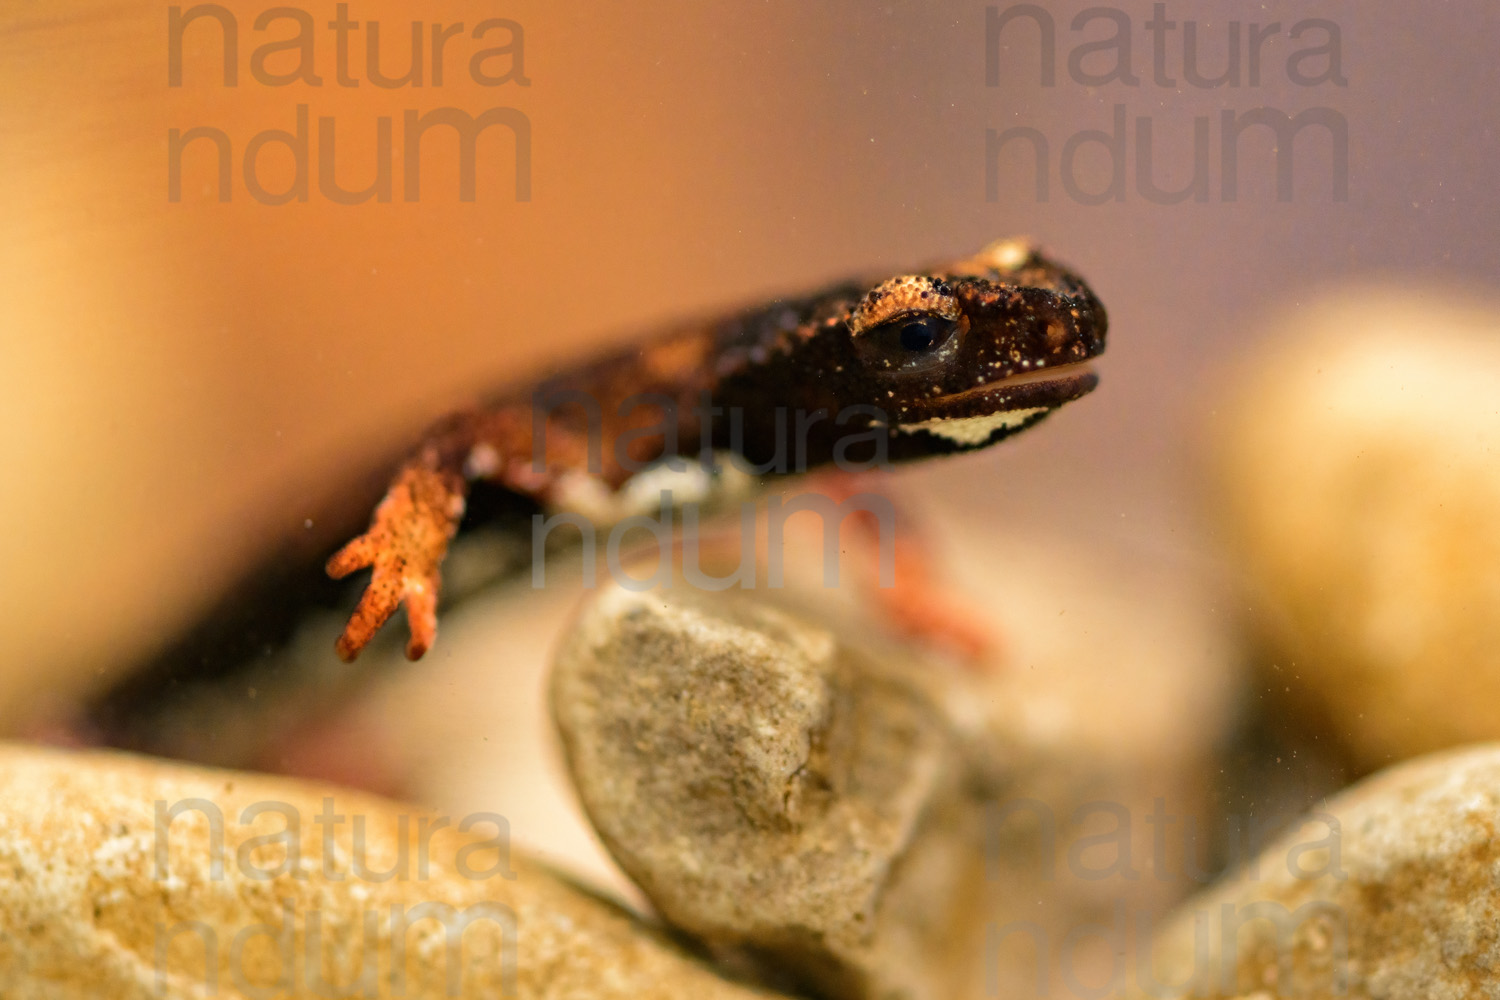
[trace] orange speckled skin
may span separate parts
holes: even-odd
[[[986,446],[1035,423],[1054,409],[1092,390],[1096,377],[1075,366],[1103,352],[1108,321],[1103,307],[1081,279],[1020,242],[1002,242],[955,262],[875,282],[844,282],[803,298],[776,300],[755,309],[677,330],[636,350],[609,356],[446,419],[429,431],[396,474],[367,531],[344,546],[326,564],[336,579],[370,566],[373,577],[335,646],[340,656],[351,661],[404,601],[410,626],[409,658],[421,657],[435,640],[441,563],[464,512],[469,482],[482,479],[555,507],[583,476],[607,493],[618,490],[644,464],[667,457],[729,450],[760,466],[777,456],[799,413],[808,416],[793,472],[810,471],[853,453],[839,449],[858,438],[895,461]],[[579,403],[548,404],[560,392],[593,402],[596,424]],[[943,433],[948,425],[971,430]]]

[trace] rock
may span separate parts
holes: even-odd
[[[1151,979],[1136,969],[1128,996],[1183,996],[1190,981],[1198,997],[1338,997],[1422,1000],[1433,997],[1490,997],[1500,994],[1500,885],[1497,881],[1495,817],[1500,814],[1500,743],[1428,756],[1384,771],[1346,790],[1271,847],[1239,877],[1186,904],[1158,940]]]
[[[444,818],[374,797],[307,783],[167,764],[120,754],[78,753],[0,744],[0,995],[11,1000],[133,1000],[139,998],[372,996],[376,997],[679,998],[745,1000],[764,994],[726,982],[665,942],[659,932],[508,851],[504,820],[491,814]]]
[[[1110,956],[1062,946],[1120,907],[1155,913],[1198,886],[1184,871],[1180,836],[1160,850],[1150,835],[1153,810],[1203,823],[1212,744],[1227,728],[1230,673],[1221,637],[1188,614],[1164,614],[1140,600],[1171,591],[1139,580],[1124,599],[1046,546],[1031,554],[1021,543],[1006,550],[1009,584],[981,588],[1029,631],[1006,636],[1013,666],[991,677],[968,676],[884,646],[805,592],[747,597],[671,588],[640,593],[609,586],[587,607],[557,654],[552,681],[552,708],[578,794],[604,844],[668,922],[705,942],[721,961],[742,963],[785,985],[842,998],[1017,996],[1063,962],[1107,962]],[[1060,606],[1074,615],[1059,626]]]
[[[1369,290],[1330,300],[1283,320],[1284,343],[1259,355],[1223,414],[1211,446],[1220,471],[1217,508],[1252,590],[1253,621],[1277,652],[1266,673],[1267,689],[1282,695],[1283,710],[1314,720],[1344,743],[1360,770],[1438,748],[1500,736],[1500,403],[1500,315],[1444,297]]]
[[[974,819],[945,830],[934,823],[956,793],[959,748],[942,714],[916,685],[838,643],[831,634],[760,604],[680,589],[640,594],[615,586],[601,593],[559,651],[552,684],[553,710],[581,800],[606,846],[669,923],[700,938],[726,960],[759,958],[762,970],[781,969],[827,996],[941,996],[943,939],[967,896],[963,886],[983,877]]]

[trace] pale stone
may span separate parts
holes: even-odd
[[[702,939],[727,962],[760,960],[762,974],[790,973],[797,982],[833,996],[944,996],[944,939],[971,883],[983,876],[975,809],[941,829],[932,822],[956,794],[958,747],[941,714],[914,683],[839,644],[830,633],[759,604],[679,590],[639,594],[611,586],[588,609],[560,651],[554,674],[552,704],[581,799],[604,842],[669,923]]]
[[[1500,868],[1497,864],[1495,817],[1500,814],[1500,745],[1487,744],[1425,757],[1384,771],[1344,791],[1274,844],[1236,878],[1184,905],[1159,940],[1151,978],[1138,968],[1131,979],[1129,997],[1182,996],[1188,983],[1198,997],[1296,996],[1314,1000],[1337,997],[1400,1000],[1484,998],[1500,995]]]
[[[0,995],[9,1000],[182,1000],[207,996],[301,1000],[360,985],[358,996],[424,998],[675,998],[743,1000],[765,995],[727,982],[668,944],[659,931],[509,852],[496,821],[481,818],[460,834],[467,816],[442,817],[367,795],[308,783],[176,765],[120,754],[70,752],[0,745]],[[468,918],[459,947],[439,922],[445,912],[455,930]]]
[[[1251,586],[1249,619],[1267,633],[1276,652],[1270,687],[1287,709],[1341,740],[1365,770],[1414,754],[1500,735],[1500,315],[1450,295],[1359,289],[1281,319],[1282,344],[1257,356],[1221,414],[1211,448],[1220,472],[1217,510]]]

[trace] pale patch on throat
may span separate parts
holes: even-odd
[[[920,431],[946,439],[958,445],[975,446],[984,444],[998,431],[1015,429],[1049,411],[1050,407],[1032,407],[1013,410],[1002,410],[992,413],[968,417],[933,418],[917,422],[900,424],[895,427],[895,431],[907,433]]]

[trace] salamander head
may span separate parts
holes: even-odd
[[[1040,420],[1055,409],[1090,392],[1098,382],[1087,362],[1104,352],[1107,317],[1103,306],[1079,277],[1042,257],[1034,247],[1019,240],[993,243],[976,255],[920,274],[890,278],[869,289],[846,316],[845,325],[873,401],[887,413],[894,442],[902,453],[965,450],[985,446]]]

